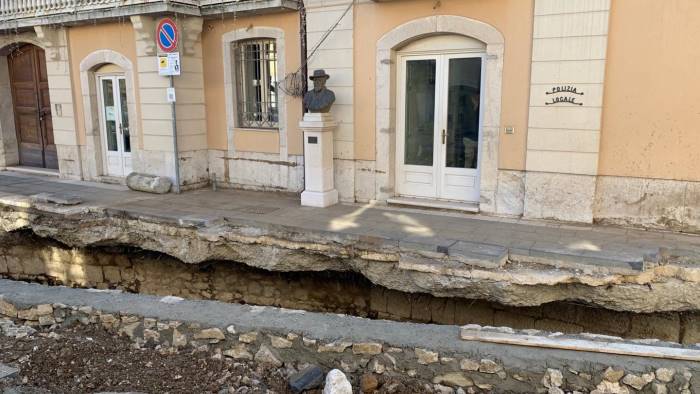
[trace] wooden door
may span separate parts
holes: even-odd
[[[13,100],[16,130],[19,147],[20,165],[57,169],[58,163],[52,128],[51,108],[44,50],[31,44],[25,44],[12,52],[8,58]]]

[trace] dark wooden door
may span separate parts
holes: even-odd
[[[19,147],[20,165],[57,169],[58,163],[52,128],[51,108],[44,50],[31,44],[25,44],[12,52],[8,58],[13,100],[16,130]]]

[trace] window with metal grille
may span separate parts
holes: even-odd
[[[237,119],[238,127],[249,128],[278,128],[278,122],[277,60],[277,47],[274,39],[261,38],[241,41],[234,44],[234,51],[237,92]]]

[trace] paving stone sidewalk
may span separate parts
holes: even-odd
[[[185,219],[193,217],[220,217],[296,227],[305,231],[326,231],[373,236],[434,246],[436,250],[449,247],[460,241],[506,248],[519,254],[536,256],[542,254],[564,256],[576,260],[628,265],[641,262],[644,255],[658,252],[660,247],[684,251],[694,255],[700,253],[700,236],[678,233],[593,225],[575,225],[549,222],[419,210],[362,204],[340,204],[327,208],[301,207],[297,195],[287,193],[261,192],[221,189],[215,191],[203,189],[176,194],[157,195],[132,191],[123,186],[75,181],[3,171],[0,175],[0,202],[46,193],[62,198],[76,196],[83,202],[79,206],[93,206],[123,210],[136,215],[147,215],[173,219]]]

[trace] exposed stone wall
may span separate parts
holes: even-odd
[[[156,295],[173,295],[191,299],[206,299],[325,312],[341,313],[364,317],[454,325],[475,324],[572,333],[590,332],[632,338],[655,338],[673,342],[700,343],[700,313],[667,313],[639,314],[620,312],[567,303],[552,303],[537,307],[510,307],[486,301],[436,297],[426,294],[405,293],[376,286],[360,275],[342,272],[271,272],[230,262],[207,262],[196,265],[185,264],[169,256],[134,249],[114,248],[69,249],[59,244],[26,234],[8,234],[0,239],[0,277],[79,287],[122,289],[126,291]]]

